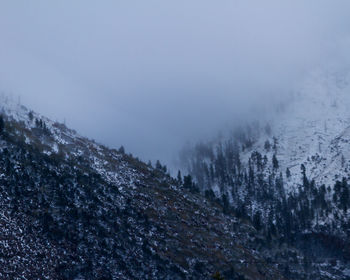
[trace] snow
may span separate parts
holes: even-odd
[[[52,150],[55,152],[53,153],[58,153],[59,149],[58,150],[58,146],[55,142],[52,148]]]
[[[279,162],[280,171],[284,173],[289,167],[293,179],[286,181],[288,192],[293,191],[301,181],[301,164],[305,165],[308,178],[314,179],[317,184],[333,185],[336,180],[340,180],[344,177],[349,177],[350,161],[350,74],[342,75],[335,73],[316,72],[312,74],[299,90],[291,95],[283,112],[275,113],[271,121],[272,132],[271,136],[266,135],[260,138],[249,151],[242,155],[243,162],[247,163],[252,151],[259,151],[263,154],[267,153],[270,161],[275,151],[266,152],[263,145],[267,139],[273,144],[273,136],[277,139],[277,150],[276,155]]]

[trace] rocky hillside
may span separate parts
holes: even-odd
[[[285,279],[279,266],[270,262],[265,254],[257,249],[262,237],[248,220],[238,219],[234,214],[224,214],[221,205],[183,187],[181,182],[172,178],[164,172],[163,168],[154,168],[125,153],[123,149],[113,150],[80,136],[62,124],[54,122],[4,98],[0,123],[0,279],[214,279],[281,279]]]

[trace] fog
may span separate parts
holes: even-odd
[[[247,114],[249,107],[273,96],[278,98],[294,89],[311,70],[332,67],[343,69],[349,66],[350,1],[301,0],[297,1],[254,1],[250,0],[212,1],[203,0],[149,1],[30,1],[2,0],[0,4],[0,90],[20,97],[23,104],[55,120],[64,121],[82,134],[112,147],[125,146],[126,150],[145,160],[160,159],[168,165],[185,142],[205,137],[243,114]]]

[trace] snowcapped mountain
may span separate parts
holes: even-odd
[[[277,148],[266,154],[271,158],[274,153],[279,161],[280,170],[284,172],[289,169],[291,173],[290,180],[286,182],[290,191],[295,190],[295,185],[301,183],[301,174],[300,165],[304,164],[307,176],[319,185],[324,184],[328,186],[333,185],[338,180],[342,180],[343,176],[349,180],[350,156],[350,75],[328,74],[318,72],[313,74],[299,91],[290,96],[283,106],[283,110],[276,113],[270,123],[272,129],[270,135],[261,135],[255,144],[248,150],[247,154],[254,150],[266,153],[264,146],[267,139],[272,143],[277,140]]]

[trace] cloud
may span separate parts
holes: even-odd
[[[144,158],[168,160],[186,140],[208,134],[244,111],[248,105],[266,100],[267,94],[287,92],[302,80],[305,75],[315,67],[334,67],[347,68],[349,64],[349,1],[300,1],[212,1],[204,0],[184,1],[81,1],[43,1],[9,1],[0,3],[0,88],[21,95],[24,103],[54,119],[67,120],[68,124],[88,136],[115,147],[124,144],[128,150]]]

